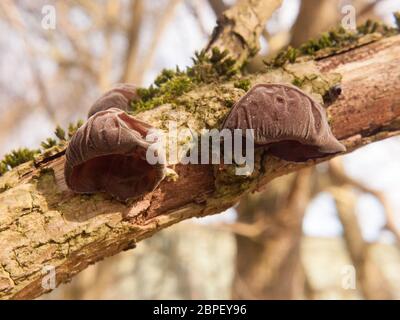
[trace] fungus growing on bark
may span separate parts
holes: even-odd
[[[64,171],[66,183],[71,190],[80,193],[91,193],[103,191],[109,193],[121,201],[130,198],[135,199],[154,190],[165,176],[165,164],[150,165],[146,159],[146,152],[151,144],[144,139],[152,127],[146,123],[138,120],[119,109],[112,108],[104,111],[99,111],[90,117],[84,125],[80,127],[71,140],[66,151],[66,162]]]
[[[334,137],[328,124],[324,108],[311,97],[296,87],[282,84],[259,84],[254,87],[232,107],[231,111],[221,127],[229,129],[242,129],[242,134],[245,135],[245,129],[254,129],[254,140],[255,146],[268,148],[269,153],[287,161],[303,162],[309,159],[320,158],[346,151],[345,147]]]
[[[129,84],[122,83],[115,86],[114,88],[107,92],[98,99],[95,102],[90,109],[88,113],[88,118],[100,111],[107,110],[111,108],[117,108],[126,111],[128,110],[130,101],[134,101],[140,98],[138,97],[136,86]]]

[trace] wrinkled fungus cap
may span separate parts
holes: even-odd
[[[165,164],[150,165],[146,160],[146,151],[151,144],[144,139],[152,127],[146,123],[138,120],[115,107],[107,110],[98,112],[91,116],[85,124],[79,128],[71,140],[66,151],[65,177],[68,187],[72,190],[79,193],[92,193],[101,191],[108,192],[119,200],[134,199],[154,190],[165,176]]]
[[[88,113],[88,119],[97,112],[107,110],[111,108],[117,108],[126,111],[128,110],[130,101],[133,101],[139,99],[136,90],[136,86],[130,84],[120,83],[122,84],[117,84],[114,88],[106,93],[98,99],[95,102],[90,109]]]
[[[223,128],[232,129],[242,129],[245,135],[245,129],[254,129],[254,141],[256,146],[268,147],[268,153],[288,161],[303,162],[309,159],[319,158],[346,151],[345,147],[335,138],[330,129],[324,108],[310,96],[294,86],[279,84],[258,84],[252,88],[236,103],[222,125]]]

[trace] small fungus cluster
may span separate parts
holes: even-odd
[[[164,164],[151,165],[146,160],[146,152],[151,144],[145,139],[152,127],[146,123],[126,114],[130,101],[137,98],[136,87],[122,83],[100,97],[89,110],[87,122],[77,130],[68,145],[66,152],[66,161],[64,171],[66,183],[71,190],[78,193],[84,193],[107,192],[119,200],[136,199],[155,189],[164,177],[166,172]]]

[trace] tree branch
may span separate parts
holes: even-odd
[[[122,78],[122,82],[134,82],[136,70],[135,72],[136,63],[138,60],[139,47],[140,31],[142,24],[142,18],[144,14],[144,4],[143,0],[133,0],[131,4],[132,17],[127,36],[128,40],[128,45],[126,59],[126,64]]]
[[[171,21],[174,16],[175,11],[178,6],[181,2],[181,0],[170,0],[162,12],[158,13],[158,22],[152,36],[152,40],[149,47],[140,64],[137,65],[137,71],[132,78],[135,82],[141,84],[144,73],[151,67],[156,51],[158,44],[159,43],[163,33]]]
[[[177,165],[176,170],[180,178],[176,181],[163,181],[158,188],[143,199],[130,204],[119,203],[103,193],[90,196],[74,194],[67,190],[63,181],[64,156],[61,152],[50,157],[24,164],[0,177],[0,242],[0,298],[34,298],[44,293],[42,268],[47,265],[55,266],[57,284],[64,282],[91,264],[106,257],[134,247],[136,243],[173,224],[186,219],[218,213],[232,206],[246,193],[263,187],[274,178],[316,164],[316,160],[301,164],[288,163],[269,156],[264,152],[258,159],[257,168],[246,187],[242,187],[242,182],[229,184],[229,188],[221,188],[221,182],[214,175],[213,165]],[[343,93],[340,99],[327,109],[333,132],[347,147],[350,152],[366,144],[400,134],[400,36],[393,36],[339,54],[308,62],[288,65],[281,69],[248,77],[252,84],[269,81],[291,82],[301,69],[314,74],[320,72],[323,79],[335,72],[341,74]],[[164,123],[161,116],[173,119],[179,112],[179,121],[203,128],[219,124],[229,110],[224,101],[223,96],[238,97],[244,94],[243,90],[234,88],[232,82],[200,85],[182,97],[205,103],[205,107],[190,111],[183,106],[164,105],[135,115],[159,128]]]
[[[298,17],[292,29],[292,34],[291,45],[294,47],[298,47],[306,41],[323,31],[328,29],[335,25],[338,21],[339,15],[339,0],[322,0],[317,2],[312,0],[302,0]]]
[[[347,248],[354,266],[357,270],[357,278],[360,289],[363,295],[366,299],[379,299],[388,300],[393,299],[388,281],[371,255],[370,248],[367,242],[364,241],[359,223],[356,216],[355,209],[357,198],[349,186],[343,185],[341,186],[332,186],[329,190],[334,198],[338,214],[344,230],[344,236]]]
[[[384,193],[378,190],[371,188],[352,178],[345,173],[343,165],[339,158],[335,158],[329,162],[329,171],[331,179],[338,185],[344,185],[350,186],[364,193],[367,193],[375,197],[381,204],[383,208],[384,213],[386,220],[386,229],[390,231],[395,237],[398,245],[400,242],[400,230],[397,226],[395,213]]]
[[[251,237],[244,236],[236,234],[237,252],[235,277],[233,287],[233,299],[302,299],[303,295],[304,276],[300,259],[300,248],[302,232],[302,222],[306,208],[311,196],[312,170],[305,169],[292,176],[287,176],[283,179],[276,179],[269,186],[268,190],[257,198],[246,202],[242,201],[238,207],[238,218],[241,224],[260,229]],[[267,194],[270,188],[272,192]]]
[[[218,48],[221,52],[226,50],[230,53],[230,57],[236,61],[236,67],[241,67],[248,57],[253,55],[259,51],[259,38],[265,27],[266,21],[271,17],[273,13],[281,4],[283,0],[238,0],[237,4],[227,10],[219,17],[217,26],[214,30],[213,35],[207,47],[206,51],[210,52],[214,48]]]

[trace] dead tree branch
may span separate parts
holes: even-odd
[[[159,13],[160,17],[153,35],[152,36],[152,40],[148,49],[144,57],[142,62],[137,66],[137,72],[133,78],[136,81],[134,82],[139,84],[142,82],[142,78],[144,74],[151,66],[153,62],[153,59],[155,55],[157,47],[163,33],[170,22],[174,16],[174,13],[176,9],[181,2],[181,0],[170,0],[167,4],[163,12]]]
[[[367,299],[393,299],[389,284],[382,271],[372,257],[370,252],[368,243],[363,239],[359,223],[356,216],[355,209],[357,198],[354,193],[348,185],[332,187],[329,190],[334,197],[338,214],[344,230],[344,236],[350,257],[357,271],[357,278],[359,286],[363,295]]]
[[[230,184],[227,192],[221,192],[221,182],[216,178],[213,165],[177,165],[176,170],[179,175],[177,181],[163,181],[157,189],[140,200],[127,204],[116,201],[103,193],[90,196],[74,194],[67,190],[63,181],[64,156],[62,151],[50,157],[24,164],[0,177],[0,284],[0,298],[34,298],[47,291],[42,285],[44,266],[53,266],[56,271],[56,284],[64,282],[91,264],[106,257],[134,247],[140,241],[173,224],[189,218],[215,214],[235,204],[242,195],[263,187],[274,178],[316,164],[316,160],[296,165],[269,156],[263,150],[257,159],[257,168],[244,189],[241,184]],[[314,74],[328,75],[334,72],[342,75],[343,96],[327,110],[333,132],[347,147],[350,152],[366,144],[400,134],[400,98],[398,94],[400,87],[400,36],[393,36],[315,61],[297,63],[277,70],[247,77],[252,84],[269,81],[292,82],[299,69]],[[221,96],[221,92],[234,98],[243,94],[242,90],[235,88],[231,82],[200,85],[180,98],[203,99],[204,107],[191,112],[183,106],[162,105],[135,116],[159,128],[163,123],[159,115],[185,123],[191,122],[199,129],[220,123],[229,110]],[[248,47],[240,47],[240,58],[249,54]]]
[[[247,299],[251,298],[262,299],[300,299],[304,297],[304,287],[305,279],[300,256],[300,248],[302,233],[302,223],[306,208],[310,200],[311,192],[312,170],[308,168],[299,172],[294,176],[275,180],[269,185],[271,193],[267,191],[259,196],[260,199],[252,199],[248,202],[242,201],[238,208],[239,220],[246,225],[260,228],[256,238],[236,234],[237,251],[236,270],[232,296],[236,299]]]
[[[350,177],[345,173],[342,162],[338,158],[330,161],[329,164],[329,169],[330,177],[335,184],[343,185],[347,185],[352,187],[364,193],[367,193],[375,197],[381,204],[383,208],[386,220],[386,228],[395,236],[398,243],[400,243],[400,231],[397,226],[395,214],[392,207],[389,203],[384,193],[378,190],[373,189]]]
[[[219,17],[217,26],[214,30],[213,35],[208,45],[206,50],[210,51],[214,48],[218,48],[221,52],[226,50],[230,53],[230,57],[236,61],[236,66],[240,67],[247,58],[255,54],[259,49],[259,39],[265,27],[265,22],[271,17],[273,13],[281,4],[283,0],[272,0],[268,1],[262,0],[239,0],[236,5],[227,10]]]

